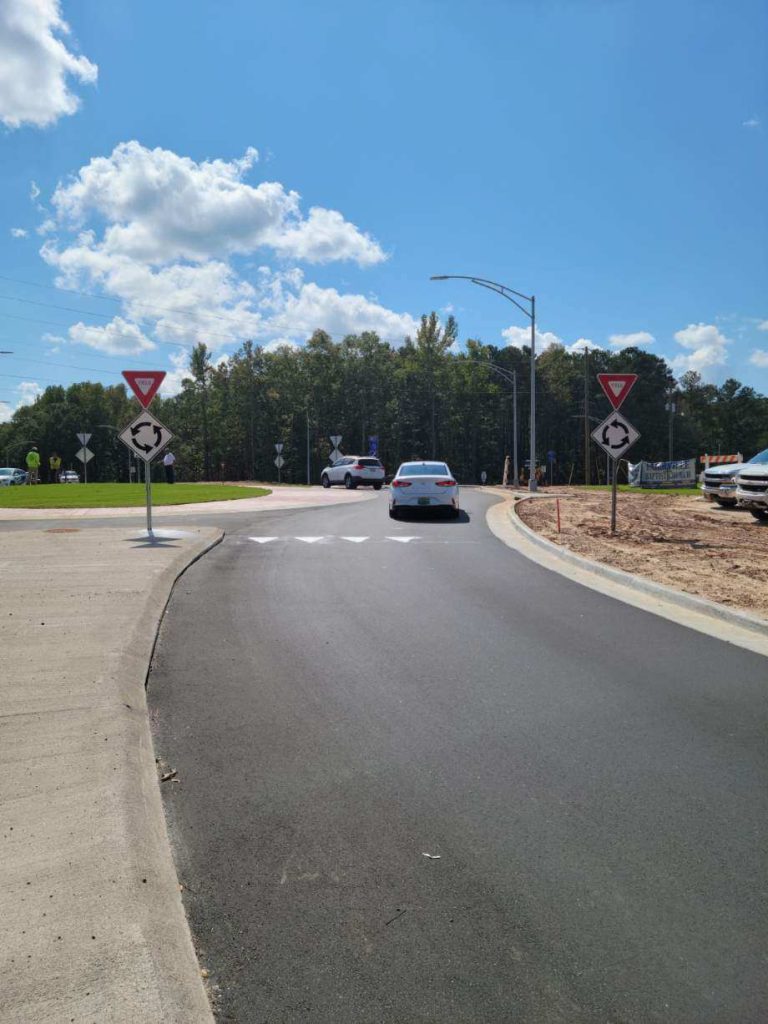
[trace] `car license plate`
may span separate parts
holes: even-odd
[[[418,500],[418,504],[421,505],[429,505],[431,500],[427,497],[420,497]]]

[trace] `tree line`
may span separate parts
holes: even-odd
[[[516,410],[519,465],[523,468],[529,452],[530,350],[486,345],[472,339],[459,352],[457,322],[450,317],[443,325],[435,313],[422,317],[417,334],[396,348],[370,331],[335,341],[324,330],[316,330],[303,347],[281,346],[272,352],[247,341],[232,355],[216,362],[205,343],[192,349],[188,372],[176,397],[154,400],[151,411],[176,434],[172,444],[181,480],[277,480],[275,443],[283,443],[282,481],[298,483],[317,482],[331,451],[330,435],[341,435],[343,452],[366,455],[371,437],[377,437],[379,455],[390,473],[405,459],[436,457],[447,461],[460,482],[475,483],[484,469],[490,482],[500,481],[505,458],[513,453]],[[588,434],[612,410],[597,381],[598,372],[636,373],[639,379],[621,409],[642,435],[630,454],[633,460],[664,461],[671,455],[678,460],[708,453],[742,453],[747,457],[768,446],[768,399],[732,378],[717,387],[690,371],[677,380],[665,360],[639,348],[574,353],[554,344],[536,357],[537,461],[547,465],[547,454],[554,453],[548,472],[557,483],[605,482],[607,460]],[[128,480],[130,459],[116,435],[140,410],[123,385],[85,383],[48,387],[32,404],[19,408],[8,423],[0,425],[0,449],[5,465],[21,465],[30,443],[39,445],[45,466],[51,450],[59,451],[65,467],[79,469],[77,432],[92,433],[88,480]]]

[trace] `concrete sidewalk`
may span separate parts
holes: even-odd
[[[174,538],[152,543],[140,538],[140,528],[44,530],[0,533],[0,854],[3,882],[0,892],[0,1021],[4,1024],[195,1024],[213,1021],[186,922],[168,842],[147,714],[144,686],[156,631],[174,581],[187,565],[222,538],[221,530],[191,528]]]

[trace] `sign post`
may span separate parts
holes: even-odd
[[[276,443],[275,448],[277,455],[274,462],[278,470],[278,484],[281,484],[281,469],[284,464],[284,460],[282,456],[282,451],[284,447],[284,443]]]
[[[76,435],[78,440],[82,446],[80,450],[76,453],[76,457],[83,463],[84,484],[87,484],[87,466],[94,453],[87,448],[87,444],[93,434],[82,432]]]
[[[118,436],[134,455],[145,462],[145,477],[147,532],[149,537],[153,538],[152,523],[152,507],[150,462],[170,441],[174,435],[149,412],[144,411],[131,422]],[[123,375],[143,409],[147,410],[166,375],[165,371],[123,371]]]
[[[640,437],[638,432],[619,412],[613,412],[592,432],[592,437],[613,461],[612,472],[611,532],[616,533],[616,519],[618,464],[620,458]]]
[[[593,431],[592,436],[613,461],[612,472],[611,532],[616,533],[617,482],[618,476],[618,465],[621,455],[634,444],[640,435],[630,423],[617,413],[619,409],[638,379],[638,374],[606,373],[599,373],[597,377],[603,391],[616,413],[610,415]]]

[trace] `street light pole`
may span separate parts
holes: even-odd
[[[456,279],[467,280],[479,286],[495,292],[510,301],[529,318],[531,325],[531,355],[530,378],[531,384],[530,407],[530,448],[529,481],[528,488],[531,493],[537,491],[537,484],[535,475],[536,465],[535,389],[536,379],[535,354],[535,329],[536,325],[535,302],[535,296],[527,296],[499,283],[469,275],[432,275],[429,280],[449,280]],[[530,305],[528,310],[516,299],[521,299]]]
[[[512,383],[513,409],[513,462],[514,486],[517,487],[519,482],[518,453],[518,428],[517,405],[517,370],[510,371],[486,359],[485,364],[496,372],[508,383]]]

